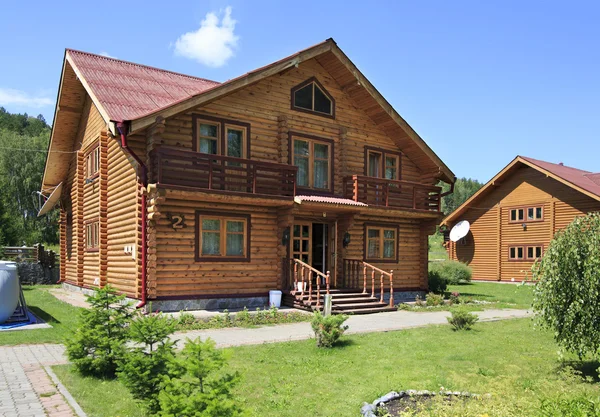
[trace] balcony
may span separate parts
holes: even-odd
[[[297,167],[288,165],[239,158],[166,148],[157,148],[151,152],[151,161],[154,181],[159,184],[175,188],[208,190],[212,192],[230,194],[246,194],[294,198],[295,194]]]
[[[377,206],[400,209],[406,209],[441,212],[441,187],[433,186],[410,181],[393,180],[371,177],[360,175],[355,175],[344,178],[344,197],[373,206]]]

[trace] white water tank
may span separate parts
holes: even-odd
[[[12,316],[19,302],[19,287],[20,289],[17,273],[17,268],[15,262],[0,261],[0,323],[2,323]]]

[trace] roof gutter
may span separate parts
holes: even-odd
[[[147,223],[147,200],[144,191],[147,187],[147,168],[145,164],[134,151],[128,147],[127,137],[128,125],[122,121],[115,124],[120,135],[122,148],[127,153],[138,163],[140,170],[138,177],[138,182],[142,192],[142,200],[141,204],[142,220],[141,236],[142,242],[142,257],[141,296],[141,300],[136,306],[136,308],[141,308],[145,306],[147,302],[147,287],[146,283],[147,279]]]

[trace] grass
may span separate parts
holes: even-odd
[[[103,416],[110,417],[120,416],[127,417],[143,417],[144,414],[130,394],[118,380],[100,380],[89,377],[83,377],[73,371],[72,365],[60,365],[51,367],[60,380],[85,411],[88,416],[93,417],[99,417]]]
[[[471,297],[475,300],[485,301],[496,303],[493,308],[511,308],[526,309],[530,308],[532,303],[534,286],[530,285],[505,284],[482,282],[472,282],[466,284],[454,285],[448,286],[447,292],[459,292],[461,296]]]
[[[443,235],[438,233],[429,236],[429,260],[448,260],[448,255],[446,249],[442,246],[443,240]]]
[[[400,331],[347,336],[343,338],[343,343],[332,349],[317,349],[314,340],[240,347],[226,349],[231,369],[240,371],[244,378],[234,393],[251,416],[295,417],[299,415],[316,416],[356,416],[363,401],[370,401],[392,390],[415,389],[465,391],[482,394],[491,393],[492,399],[471,402],[459,410],[444,410],[444,404],[432,403],[439,410],[429,411],[422,415],[485,416],[537,416],[542,401],[546,399],[585,397],[596,398],[600,395],[596,370],[598,364],[573,362],[589,379],[577,375],[558,359],[551,333],[534,328],[530,318],[497,322],[477,323],[472,331],[455,332],[448,326],[436,326]],[[108,382],[82,378],[69,372],[69,366],[55,367],[61,380],[90,416],[140,415],[136,404],[117,381]]]
[[[24,286],[23,289],[28,307],[34,314],[52,326],[52,328],[42,329],[0,332],[0,345],[6,345],[48,343],[63,343],[75,329],[80,309],[69,304],[59,300],[47,291],[48,288],[56,288],[56,286]]]

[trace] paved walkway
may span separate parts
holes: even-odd
[[[47,366],[67,363],[64,353],[64,346],[55,344],[0,346],[0,417],[41,417],[45,416],[58,417],[73,417],[75,414],[44,369]]]
[[[314,337],[310,324],[306,322],[256,328],[237,328],[215,329],[180,332],[173,335],[174,340],[194,339],[199,337],[203,340],[209,337],[215,341],[218,347],[224,347],[303,340]],[[448,311],[425,312],[417,312],[399,311],[366,315],[351,316],[346,322],[349,326],[347,334],[394,331],[436,324],[447,324],[446,317],[451,316]],[[481,322],[528,317],[532,314],[526,310],[501,309],[476,312]]]

